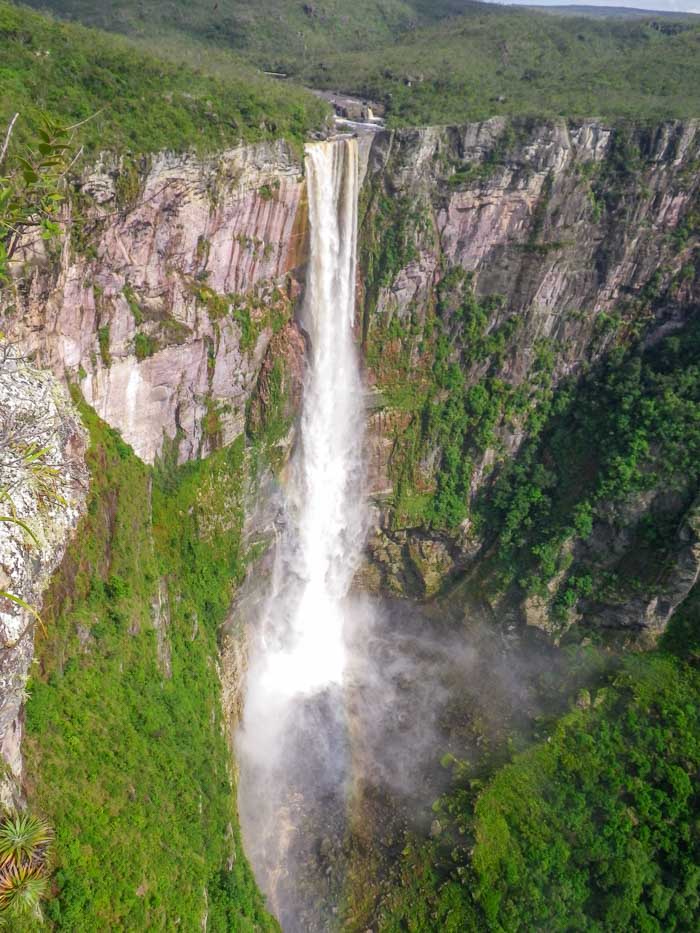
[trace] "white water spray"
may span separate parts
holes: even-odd
[[[277,546],[269,595],[264,604],[248,672],[243,724],[237,740],[241,768],[240,809],[246,848],[259,882],[280,913],[278,884],[294,834],[301,832],[290,813],[291,788],[289,771],[302,756],[319,755],[323,770],[329,768],[330,746],[335,746],[343,714],[340,691],[346,666],[344,634],[345,600],[361,557],[366,528],[363,486],[363,392],[354,340],[358,175],[357,141],[346,139],[306,146],[306,160],[311,234],[309,267],[303,321],[310,339],[310,363],[306,381],[299,442],[286,492],[287,525]],[[323,715],[334,727],[308,727],[308,710],[314,699],[336,689]],[[324,750],[308,748],[309,742],[329,746]],[[333,781],[344,780],[339,763]]]

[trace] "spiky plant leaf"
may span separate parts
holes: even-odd
[[[8,816],[0,824],[0,862],[6,862],[9,858],[18,864],[25,862],[31,862],[41,849],[46,847],[52,839],[52,830],[46,821],[38,817],[25,813],[21,813]]]
[[[46,894],[48,886],[48,880],[41,867],[27,864],[18,864],[11,862],[6,864],[0,873],[0,916],[4,914],[16,916],[38,915],[40,899]]]
[[[45,633],[45,628],[42,619],[35,609],[24,600],[19,597],[4,590],[0,590],[0,597],[8,600],[18,605],[22,608],[30,612],[40,624]]]
[[[13,524],[21,527],[37,546],[40,544],[37,537],[27,523],[13,516],[0,516],[0,522]]]

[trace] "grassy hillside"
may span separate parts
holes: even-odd
[[[664,118],[700,115],[700,23],[697,17],[586,18],[459,0],[358,0],[351,4],[336,0],[303,3],[298,0],[223,0],[210,4],[193,4],[180,0],[120,0],[108,5],[85,0],[35,0],[34,4],[60,15],[128,34],[170,58],[226,75],[239,66],[232,50],[259,67],[285,73],[310,86],[343,90],[382,99],[388,107],[390,122],[396,125],[464,122],[500,114]],[[294,94],[290,83],[284,83],[286,93]]]
[[[434,124],[470,121],[498,114],[524,114],[662,119],[700,115],[700,24],[691,20],[676,22],[668,33],[653,26],[651,20],[594,20],[479,5],[477,10],[454,21],[414,32],[396,45],[378,51],[345,53],[321,64],[306,66],[304,76],[309,84],[361,93],[386,101],[393,124]]]
[[[353,4],[342,0],[220,0],[207,3],[192,3],[187,0],[122,0],[107,4],[97,3],[92,0],[30,0],[30,5],[97,27],[143,37],[152,42],[172,42],[178,34],[194,40],[245,52],[263,66],[287,68],[302,62],[310,55],[314,58],[341,50],[362,49],[395,40],[418,25],[434,22],[446,15],[457,13],[472,5],[468,0],[354,0]]]
[[[212,933],[279,930],[267,913],[242,851],[216,665],[218,629],[226,614],[235,585],[242,579],[247,557],[241,541],[246,460],[242,440],[205,461],[156,472],[142,464],[120,438],[81,403],[81,412],[92,438],[88,455],[91,480],[87,511],[44,603],[45,633],[37,638],[37,657],[26,715],[26,781],[32,805],[47,816],[56,832],[54,890],[46,911],[51,929],[89,933],[100,930],[198,930],[205,913]]]
[[[80,141],[89,150],[111,148],[145,152],[167,148],[180,150],[195,146],[200,150],[213,150],[245,141],[283,136],[301,141],[310,129],[322,122],[326,109],[319,101],[299,88],[282,86],[229,56],[225,73],[214,75],[171,62],[163,62],[124,38],[74,25],[61,24],[16,6],[0,1],[0,127],[5,127],[15,110],[21,113],[14,141],[27,137],[37,125],[41,110],[68,125],[98,114],[80,130]]]

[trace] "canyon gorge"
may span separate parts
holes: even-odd
[[[86,915],[121,929],[274,929],[247,867],[246,855],[284,930],[331,929],[342,913],[347,929],[368,930],[377,919],[359,894],[363,872],[385,877],[380,848],[399,860],[404,829],[438,838],[442,827],[429,806],[448,786],[440,756],[473,757],[509,741],[505,724],[552,713],[533,685],[547,667],[567,678],[564,651],[653,649],[700,576],[700,509],[696,478],[664,436],[630,446],[645,482],[624,486],[620,427],[606,421],[618,383],[594,380],[634,347],[636,364],[666,374],[697,321],[700,122],[688,119],[643,125],[498,117],[461,126],[378,130],[311,143],[304,154],[287,142],[258,142],[207,156],[165,153],[137,159],[104,155],[79,176],[63,208],[64,236],[25,245],[2,297],[2,330],[11,349],[0,372],[1,428],[14,443],[40,449],[59,485],[50,495],[27,465],[13,467],[12,506],[32,523],[32,541],[16,526],[0,523],[0,580],[24,602],[3,604],[0,727],[3,802],[37,799],[56,824],[70,897],[52,918],[75,930]],[[142,815],[159,800],[157,772],[182,789],[181,813],[217,844],[182,886],[178,918],[149,901],[179,859],[128,861],[130,806]],[[58,768],[91,746],[120,748],[118,736],[133,732],[135,751],[110,772],[93,830],[81,823],[77,801],[94,779],[88,755],[72,774],[76,799],[60,799],[50,786]],[[97,859],[138,898],[79,890],[78,867]],[[517,497],[519,476],[537,502],[557,483],[536,477],[569,468],[567,493],[541,519]],[[189,757],[157,759],[141,774],[152,737],[191,745]],[[230,913],[228,889],[246,892],[240,917]],[[578,446],[561,454],[560,419]],[[110,700],[100,687],[106,681],[119,687]]]

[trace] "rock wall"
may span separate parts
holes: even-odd
[[[567,376],[585,372],[613,346],[640,336],[649,345],[680,326],[698,309],[700,278],[692,272],[697,241],[699,121],[674,122],[652,127],[619,126],[613,129],[592,120],[578,123],[524,121],[508,123],[500,118],[460,128],[409,129],[377,134],[372,142],[363,201],[361,287],[364,342],[370,379],[376,390],[370,413],[370,485],[376,507],[376,531],[369,545],[374,569],[366,578],[396,591],[427,597],[454,572],[473,566],[484,543],[467,518],[458,532],[444,535],[428,527],[422,517],[396,513],[403,467],[423,411],[419,402],[430,389],[434,362],[436,317],[452,336],[451,306],[440,307],[440,287],[454,270],[465,270],[476,300],[491,304],[480,341],[493,337],[497,351],[479,354],[476,342],[452,349],[450,359],[462,366],[468,387],[484,381],[520,392],[523,415],[498,422],[493,442],[472,450],[471,501],[494,475],[500,461],[516,455],[527,435],[527,415]],[[435,448],[418,451],[415,501],[434,492],[443,450]],[[633,615],[638,623],[660,629],[688,588],[681,587],[672,601]]]
[[[486,369],[511,384],[525,383],[535,365],[538,341],[548,340],[554,354],[553,383],[600,356],[612,342],[597,334],[597,319],[643,292],[659,270],[663,278],[655,287],[660,292],[678,275],[692,249],[678,249],[671,236],[697,201],[699,182],[696,169],[700,139],[698,121],[668,123],[648,130],[635,129],[633,140],[645,160],[625,173],[612,131],[596,122],[511,125],[496,118],[462,128],[432,128],[376,134],[371,151],[367,184],[375,187],[365,214],[364,285],[365,342],[369,344],[396,319],[405,322],[435,306],[437,286],[449,268],[459,267],[472,274],[477,296],[500,295],[504,300],[487,324],[493,331],[509,318],[518,318],[518,328],[495,369],[491,359],[474,366],[469,375],[475,382]],[[411,258],[375,289],[367,288],[368,251],[373,250],[372,227],[377,225],[376,191],[402,205],[402,212],[410,214]],[[650,340],[679,324],[698,295],[691,285],[677,289],[648,328]],[[375,448],[375,492],[386,493],[392,444]],[[390,406],[378,405],[374,417],[379,438],[385,442],[393,419],[399,432],[405,427]],[[493,456],[487,454],[482,469],[475,473],[475,492]],[[523,437],[505,437],[509,453],[516,451]],[[417,350],[408,373],[419,373]],[[606,198],[617,201],[609,210],[601,209]],[[381,388],[382,373],[371,374]]]
[[[248,411],[254,431],[263,431],[269,418],[290,424],[300,400],[305,345],[292,313],[301,290],[307,238],[304,185],[301,162],[285,143],[243,147],[209,160],[163,154],[137,166],[106,158],[79,181],[64,215],[66,235],[59,244],[28,243],[14,268],[11,285],[0,293],[8,346],[0,366],[0,436],[4,440],[0,471],[0,491],[9,491],[0,514],[18,514],[30,529],[0,521],[0,588],[36,608],[84,507],[88,481],[84,460],[86,437],[61,381],[77,384],[85,398],[148,464],[164,454],[183,462],[226,445],[243,432]],[[20,800],[22,710],[37,621],[30,610],[6,598],[0,598],[0,754],[8,767],[1,791],[5,804]],[[159,659],[167,674],[170,664],[166,628],[169,605],[160,593],[152,612],[158,634]],[[43,449],[38,460],[21,459]],[[281,438],[280,457],[290,441]]]
[[[163,154],[137,167],[105,158],[80,184],[65,220],[67,235],[58,257],[28,249],[17,277],[9,331],[40,364],[78,383],[87,400],[110,425],[117,428],[145,462],[153,462],[168,443],[177,443],[179,461],[205,454],[215,446],[228,443],[243,431],[246,407],[273,334],[290,325],[306,248],[306,213],[301,162],[285,143],[244,146],[211,159]]]
[[[0,801],[5,807],[18,800],[21,771],[22,710],[27,676],[33,656],[35,630],[42,624],[34,614],[41,611],[42,593],[62,558],[69,539],[84,508],[88,484],[85,462],[86,436],[80,420],[65,390],[51,374],[30,367],[6,345],[0,347],[0,496],[0,590],[12,597],[0,596],[0,756],[6,767],[0,777]],[[21,525],[7,519],[19,518]]]

